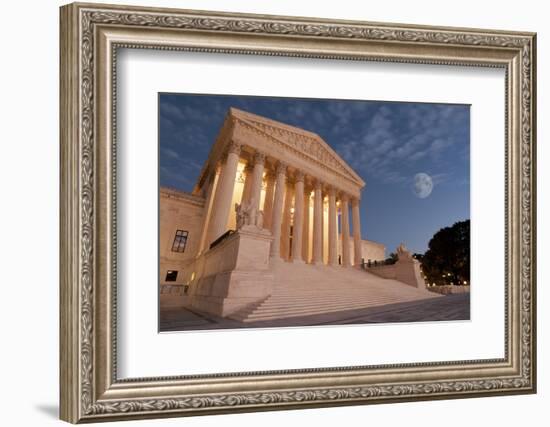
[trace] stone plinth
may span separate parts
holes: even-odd
[[[395,264],[389,265],[385,265],[368,268],[367,271],[384,278],[393,279],[414,287],[421,289],[426,288],[426,284],[421,274],[420,263],[413,258],[405,258],[401,257]]]
[[[201,311],[224,317],[268,297],[271,293],[273,282],[273,273],[270,264],[270,246],[273,238],[269,231],[251,225],[244,226],[238,231],[228,237],[206,253],[197,260],[195,276],[189,283],[191,291],[191,306]]]

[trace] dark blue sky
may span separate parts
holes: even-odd
[[[423,253],[434,233],[441,228],[470,217],[470,164],[469,157],[470,135],[470,107],[465,105],[308,99],[208,95],[159,94],[160,185],[188,191],[192,190],[229,107],[234,107],[308,130],[318,134],[367,182],[362,194],[361,209],[362,234],[364,238],[384,243],[389,254],[401,241],[413,251]],[[431,176],[434,184],[432,193],[426,198],[418,198],[413,189],[415,175],[422,172]]]

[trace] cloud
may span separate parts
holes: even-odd
[[[160,107],[160,112],[161,118],[172,121],[172,122],[177,121],[181,121],[186,119],[185,113],[179,107],[172,104],[168,102],[162,102],[161,100]]]
[[[166,164],[161,158],[160,175],[160,185],[165,186],[174,187],[184,189],[190,191],[196,182],[201,166],[192,160],[188,159],[179,159],[177,163]]]
[[[443,183],[446,182],[451,175],[451,173],[438,173],[440,174],[435,174],[431,175],[432,181],[434,185],[438,185]]]
[[[163,155],[173,159],[180,160],[180,156],[179,155],[176,151],[169,148],[163,146],[162,148],[161,146],[161,156]]]
[[[423,104],[387,103],[378,106],[361,125],[354,127],[357,129],[352,139],[342,138],[336,149],[349,164],[361,174],[371,176],[388,183],[405,183],[412,172],[421,167],[425,168],[429,160],[433,169],[433,161],[443,168],[448,167],[442,160],[448,152],[453,150],[459,140],[463,143],[464,139],[458,138],[458,133],[465,133],[469,132],[467,108],[447,105]],[[463,153],[460,158],[468,158]],[[460,150],[465,153],[461,143]]]

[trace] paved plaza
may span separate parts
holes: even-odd
[[[331,313],[264,321],[252,322],[245,323],[234,320],[218,317],[186,308],[168,308],[161,311],[160,316],[160,332],[216,329],[257,328],[294,326],[310,326],[375,323],[415,322],[439,321],[470,320],[470,294],[458,294],[442,297],[403,303],[389,304],[381,306],[335,312]]]

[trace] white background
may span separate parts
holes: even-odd
[[[494,257],[495,253],[504,253],[504,76],[504,69],[317,60],[309,59],[218,55],[144,50],[123,50],[117,60],[118,67],[117,118],[119,221],[117,243],[120,255],[117,263],[119,330],[119,374],[121,378],[228,372],[297,369],[305,368],[501,358],[504,354],[504,257]],[[471,157],[472,277],[473,289],[470,321],[402,324],[340,326],[308,328],[280,328],[157,334],[157,287],[150,285],[157,282],[158,200],[157,175],[157,92],[202,93],[360,99],[471,104]],[[492,163],[492,174],[486,174],[486,163]],[[326,86],[327,80],[338,83]],[[149,76],[163,76],[154,80]]]
[[[2,346],[0,369],[2,401],[2,425],[57,425],[58,379],[58,187],[58,7],[61,3],[54,1],[3,4],[1,88],[0,188],[2,204],[0,227],[0,263]],[[548,139],[548,128],[542,119],[538,130],[539,148],[539,209],[538,241],[540,254],[538,343],[539,357],[539,394],[535,395],[323,409],[245,414],[170,420],[132,422],[123,425],[169,425],[212,426],[221,424],[246,426],[287,424],[298,425],[371,424],[425,426],[451,426],[478,425],[486,421],[496,425],[544,425],[550,399],[547,391],[550,381],[545,364],[548,358],[550,340],[546,336],[548,292],[546,286],[549,270],[543,261],[550,248],[541,236],[548,235],[549,200],[546,188],[550,175],[542,166],[550,161],[549,149],[542,142]],[[539,117],[549,117],[550,103],[545,98],[547,84],[543,77],[550,72],[548,29],[542,1],[494,2],[465,1],[449,3],[421,1],[358,2],[351,0],[316,2],[281,0],[271,3],[213,0],[143,2],[135,0],[134,4],[292,15],[311,15],[319,17],[538,31],[538,69]]]

